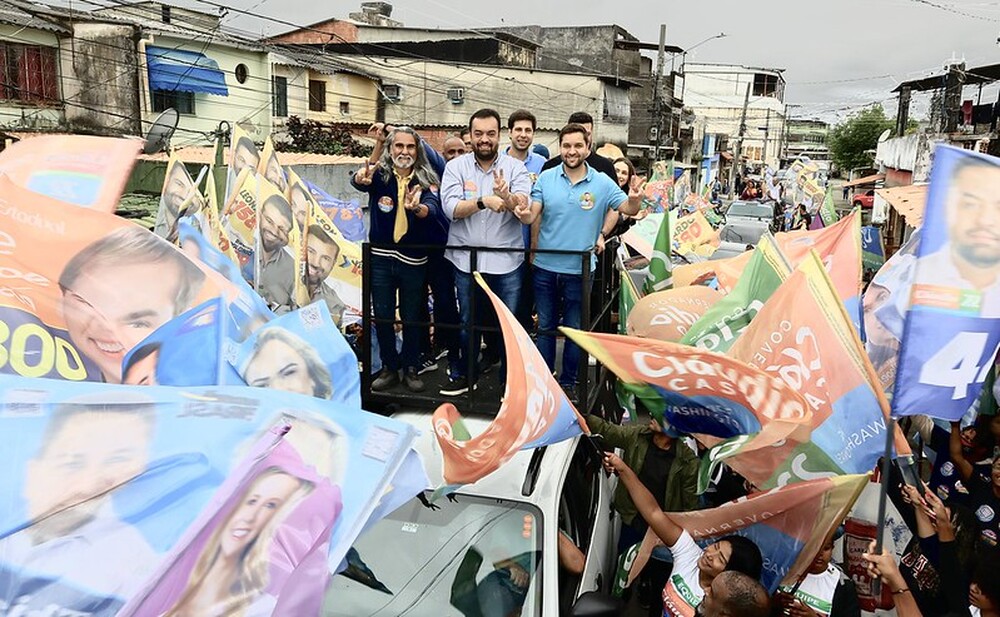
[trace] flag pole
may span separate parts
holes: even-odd
[[[880,490],[877,525],[875,553],[880,554],[882,550],[882,530],[885,524],[887,504],[887,493],[892,460],[892,448],[894,440],[895,423],[895,419],[890,416],[886,432],[886,437],[885,448],[882,462],[880,482]]]

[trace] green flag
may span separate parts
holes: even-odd
[[[829,226],[840,220],[835,208],[832,188],[827,188],[823,203],[820,209],[820,216],[825,226]]]
[[[620,274],[618,332],[623,335],[627,333],[627,320],[631,310],[641,296],[624,264],[622,253],[620,251],[616,256],[616,261]],[[623,382],[617,379],[615,392],[619,405],[624,411],[623,420],[634,421],[636,417],[636,399],[634,394],[626,388]]]
[[[649,264],[648,271],[642,290],[647,294],[672,288],[672,267],[670,256],[672,251],[671,218],[668,212],[665,212],[653,245],[653,249]]]
[[[720,353],[727,352],[767,300],[791,273],[790,266],[768,233],[761,238],[744,272],[730,294],[720,300],[692,325],[680,342]]]

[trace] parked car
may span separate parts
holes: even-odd
[[[854,195],[852,202],[852,206],[868,209],[873,207],[874,195],[874,189],[871,189],[860,195]]]
[[[775,204],[770,202],[743,201],[737,200],[730,205],[725,215],[725,223],[720,232],[720,241],[736,243],[744,245],[757,243],[762,235],[769,231],[775,231],[777,227],[775,216]]]
[[[611,504],[615,478],[605,475],[596,449],[580,437],[538,449],[521,451],[492,474],[427,507],[419,498],[411,501],[364,532],[355,544],[357,555],[388,592],[341,575],[335,577],[329,587],[323,615],[327,617],[394,617],[402,615],[449,617],[478,614],[480,602],[510,600],[513,574],[508,564],[513,560],[530,578],[519,614],[523,616],[590,615],[619,615],[622,607],[609,596],[615,570],[619,518]],[[429,414],[406,413],[393,416],[421,429],[416,446],[431,480],[440,480],[442,460]],[[587,556],[583,575],[572,576],[559,566],[557,543],[561,531]],[[473,436],[485,430],[491,418],[465,417],[465,424]],[[504,613],[517,612],[504,605]]]

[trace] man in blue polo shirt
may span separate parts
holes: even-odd
[[[589,145],[586,128],[577,124],[569,124],[560,131],[559,140],[562,164],[541,173],[532,191],[530,206],[521,205],[514,211],[523,224],[533,224],[540,216],[537,249],[577,251],[603,250],[603,231],[608,212],[613,209],[625,214],[634,215],[640,210],[642,196],[640,179],[634,179],[628,196],[618,187],[617,183],[588,165]],[[583,264],[580,256],[544,253],[536,254],[533,265],[534,289],[540,332],[554,332],[560,324],[580,329],[582,296],[590,291],[583,289]],[[564,348],[562,368],[558,383],[571,393],[577,381],[580,353],[579,347],[567,340]],[[539,334],[536,343],[551,370],[555,370],[555,334]],[[591,273],[597,261],[591,255]]]

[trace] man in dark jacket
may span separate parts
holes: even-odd
[[[694,510],[698,507],[697,484],[699,461],[693,450],[678,440],[679,435],[670,427],[664,428],[653,419],[647,424],[616,425],[593,415],[587,415],[587,423],[593,434],[599,434],[608,446],[619,448],[623,451],[621,458],[634,470],[643,484],[657,499],[665,512],[680,512]],[[618,483],[612,504],[622,517],[622,526],[619,538],[619,553],[642,541],[648,526],[638,511],[623,483]],[[645,568],[640,579],[640,601],[647,602],[654,591],[661,590],[669,574],[669,566],[654,559]]]

